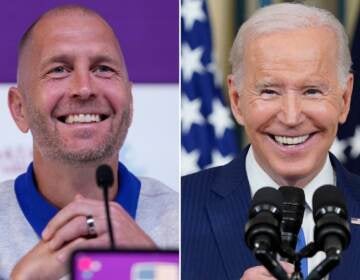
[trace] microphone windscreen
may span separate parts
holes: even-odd
[[[341,192],[338,188],[332,185],[324,185],[322,186],[316,190],[313,196],[313,214],[317,213],[319,209],[329,206],[338,207],[342,209],[346,212],[346,205],[345,200],[342,193]]]
[[[251,208],[252,208],[258,205],[265,204],[270,204],[275,206],[278,208],[280,208],[282,202],[282,198],[281,194],[277,189],[270,187],[264,187],[260,189],[255,193],[255,194],[252,201]]]
[[[282,244],[283,248],[295,250],[298,238],[298,234],[300,230],[303,220],[305,205],[305,195],[303,189],[297,187],[291,186],[283,186],[279,188],[280,193],[282,194],[283,200],[281,208],[282,212],[282,218],[280,227],[281,237]],[[292,255],[284,255],[289,262],[294,263],[296,258]]]
[[[104,165],[100,165],[96,170],[96,180],[97,184],[100,188],[104,188],[110,187],[113,185],[114,181],[113,171],[109,165],[103,164]]]
[[[279,188],[279,189],[283,197],[285,203],[286,202],[288,204],[305,205],[305,197],[303,189],[297,187],[289,186],[283,186]]]

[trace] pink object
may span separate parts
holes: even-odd
[[[78,265],[78,269],[79,267],[80,271],[86,271],[90,270],[91,265],[92,261],[91,258],[85,257],[84,257],[80,259]]]

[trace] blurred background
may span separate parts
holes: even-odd
[[[181,51],[182,73],[181,82],[182,96],[181,107],[182,111],[181,138],[182,143],[181,154],[181,171],[182,175],[188,174],[206,168],[227,163],[247,144],[246,136],[241,128],[234,122],[228,107],[226,77],[230,72],[228,57],[232,43],[241,24],[259,8],[274,3],[290,2],[294,1],[266,0],[181,0]],[[350,112],[347,122],[339,128],[338,136],[330,150],[353,172],[360,174],[360,109],[360,83],[359,79],[360,63],[360,32],[359,19],[360,0],[310,0],[308,1],[295,1],[329,10],[336,16],[345,27],[350,40],[355,78],[355,83]]]
[[[22,134],[16,127],[7,107],[7,95],[8,87],[16,83],[17,46],[21,37],[25,31],[41,14],[50,9],[63,4],[80,4],[93,9],[105,18],[114,29],[122,47],[127,65],[130,78],[134,85],[133,89],[134,105],[134,119],[124,146],[121,151],[120,158],[132,172],[139,176],[150,176],[158,179],[177,190],[179,182],[179,105],[178,69],[179,46],[179,25],[178,21],[179,5],[177,0],[120,0],[94,0],[90,1],[84,0],[54,0],[50,1],[40,0],[14,0],[10,1],[2,1],[0,5],[0,32],[1,36],[0,55],[0,181],[13,178],[23,172],[32,159],[32,140],[30,134]]]

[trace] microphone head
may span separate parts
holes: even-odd
[[[254,196],[250,207],[249,216],[250,217],[252,217],[258,213],[259,209],[259,207],[263,209],[260,210],[265,210],[264,207],[269,208],[268,210],[272,212],[278,212],[274,209],[280,209],[282,201],[282,197],[280,193],[275,188],[269,187],[264,187],[260,189],[254,194]]]
[[[108,165],[105,164],[98,166],[96,170],[96,179],[97,185],[101,188],[107,188],[112,186],[114,182],[114,178],[112,168]]]
[[[313,215],[315,223],[314,234],[314,240],[318,247],[327,254],[335,250],[337,251],[341,251],[347,248],[350,242],[351,237],[350,234],[350,227],[347,218],[347,211],[344,197],[339,189],[331,185],[324,185],[315,191],[313,198]]]
[[[257,244],[261,243],[267,247],[271,251],[276,251],[280,243],[280,231],[281,211],[280,207],[282,199],[281,195],[276,189],[269,187],[264,187],[257,191],[254,196],[252,202],[249,212],[249,220],[245,226],[245,240],[248,247],[252,249],[256,248]]]
[[[303,189],[297,187],[289,186],[283,186],[279,188],[279,190],[283,197],[283,204],[289,204],[293,205],[293,204],[297,205],[301,205],[304,206],[305,204],[305,197]]]
[[[305,206],[305,197],[303,189],[297,187],[289,186],[283,186],[278,189],[282,195],[283,199],[281,207],[282,212],[283,216],[281,222],[280,230],[281,232],[281,239],[283,248],[292,248],[292,250],[295,250],[297,242],[298,234],[302,224]]]
[[[347,212],[345,200],[343,196],[343,195],[339,189],[332,185],[323,185],[316,190],[313,196],[313,208],[314,220],[316,221],[322,210],[322,209],[330,207],[331,208],[336,208],[341,209],[340,215],[344,217],[343,218],[347,219]]]

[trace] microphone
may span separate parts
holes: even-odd
[[[109,165],[104,164],[99,166],[98,166],[96,170],[96,180],[98,187],[102,189],[103,190],[103,194],[105,206],[106,215],[108,231],[110,240],[110,246],[113,251],[115,248],[115,241],[114,241],[112,225],[110,215],[108,196],[108,188],[109,188],[113,185],[114,181],[113,171]]]
[[[313,198],[313,215],[315,223],[314,235],[314,239],[319,248],[327,254],[331,254],[334,250],[340,252],[348,247],[350,240],[350,228],[347,219],[348,218],[345,200],[341,192],[335,186],[329,185],[324,185],[315,191]]]
[[[286,261],[293,263],[295,262],[295,256],[294,254],[297,242],[297,237],[301,227],[304,213],[305,205],[305,197],[303,189],[291,186],[283,186],[279,188],[279,190],[283,196],[283,200],[281,206],[282,214],[282,218],[280,226],[281,238],[282,247],[284,255]],[[290,247],[293,250],[289,250]]]
[[[318,265],[314,269],[309,275],[307,279],[310,280],[316,280],[321,279],[330,272],[333,268],[339,264],[342,250],[346,249],[350,242],[350,229],[348,221],[347,211],[344,198],[342,194],[335,186],[329,185],[324,185],[315,191],[313,198],[313,215],[315,223],[314,234],[314,240],[318,249],[324,251],[326,254],[326,258]]]
[[[278,251],[280,244],[280,224],[282,216],[281,209],[282,196],[278,190],[270,187],[264,187],[257,191],[254,196],[249,212],[249,220],[245,226],[245,240],[247,245],[254,253],[256,258],[267,268],[270,273],[278,279],[288,279],[287,274],[276,259],[276,252]]]

